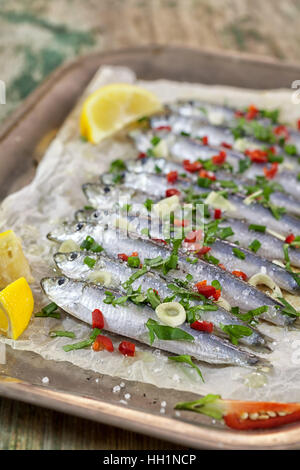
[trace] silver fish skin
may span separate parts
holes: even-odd
[[[300,219],[287,214],[282,215],[278,221],[269,210],[262,205],[254,202],[248,205],[244,204],[244,200],[241,196],[233,194],[228,194],[228,200],[235,208],[226,210],[225,216],[247,221],[249,224],[257,224],[258,220],[261,225],[265,225],[271,230],[285,237],[292,233],[296,235],[300,234]],[[141,174],[136,174],[124,172],[122,184],[124,187],[131,188],[142,191],[157,198],[164,198],[166,194],[166,190],[170,188],[175,188],[182,192],[189,189],[191,186],[187,181],[181,181],[177,183],[169,184],[164,176],[159,175]],[[196,194],[209,194],[211,189],[199,187],[196,185],[192,185],[193,189]],[[104,174],[102,178],[107,177]]]
[[[198,177],[198,173],[187,173],[180,164],[172,161],[161,158],[150,157],[146,157],[139,160],[129,160],[126,164],[128,171],[134,173],[146,173],[167,175],[171,171],[177,171],[179,175],[185,174],[185,178],[195,183]],[[211,187],[211,189],[222,189],[218,181],[229,181],[233,182],[237,185],[239,193],[246,194],[246,186],[256,185],[255,178],[251,179],[222,170],[214,171],[217,180]],[[290,194],[285,193],[281,191],[274,191],[270,196],[270,202],[275,205],[281,207],[285,207],[288,213],[300,217],[300,206],[299,201]],[[227,191],[231,192],[230,187]]]
[[[104,303],[106,289],[97,286],[63,277],[57,278],[44,278],[41,282],[42,287],[48,298],[71,315],[86,323],[91,324],[92,320],[91,312],[97,307],[104,313],[105,330],[117,334],[130,338],[145,344],[149,345],[149,333],[145,323],[150,319],[158,320],[155,313],[150,307],[145,306],[141,307],[134,304],[114,306]],[[182,325],[181,329],[194,336],[194,341],[178,341],[174,340],[168,341],[155,339],[153,347],[177,354],[189,354],[197,360],[212,364],[246,366],[258,366],[266,362],[266,361],[233,345],[227,341],[213,335],[193,330],[188,326]]]
[[[217,240],[211,245],[210,254],[220,260],[230,272],[235,271],[243,271],[247,276],[249,278],[258,273],[262,273],[266,274],[281,288],[292,294],[299,295],[300,291],[300,287],[292,275],[284,268],[272,262],[262,258],[259,256],[244,248],[239,247],[240,252],[245,255],[245,259],[236,258],[233,253],[233,249],[238,247],[236,245],[225,241]]]
[[[128,266],[123,262],[117,261],[101,254],[89,253],[89,256],[97,262],[92,270],[83,262],[86,256],[86,252],[74,252],[70,253],[55,253],[54,260],[57,266],[64,275],[73,279],[90,282],[90,278],[91,272],[98,271],[105,271],[111,273],[111,279],[110,284],[104,287],[119,289],[125,295],[127,290],[122,286],[136,270]],[[149,270],[146,274],[135,280],[131,285],[135,291],[141,286],[142,292],[146,293],[148,289],[155,289],[159,294],[161,299],[172,296],[173,292],[167,287],[167,283],[153,270]],[[212,311],[206,310],[201,310],[200,315],[201,321],[212,322],[218,332],[224,334],[219,325],[233,325],[248,326],[243,322],[229,312],[219,306],[217,310]],[[244,344],[250,347],[262,347],[268,349],[268,340],[258,330],[251,328],[252,332],[251,336],[245,336],[240,339],[240,343]],[[190,301],[191,305],[204,304],[201,300]],[[170,280],[173,280],[170,275]]]
[[[180,163],[187,159],[193,162],[199,159],[204,160],[209,160],[220,151],[220,147],[214,147],[210,145],[202,145],[199,141],[165,132],[147,133],[135,132],[130,134],[136,146],[139,151],[145,153],[152,148],[151,140],[155,134],[165,141],[168,151],[168,158],[175,162]],[[297,172],[293,171],[294,163],[293,159],[293,164],[289,164],[290,169],[286,169],[283,165],[279,165],[279,170],[272,180],[280,184],[286,193],[291,194],[298,202],[300,199],[300,185],[297,176]],[[239,165],[241,161],[249,159],[244,154],[234,150],[225,149],[226,153],[226,160],[231,166],[234,173],[239,173]],[[255,181],[256,176],[264,176],[264,165],[252,163],[251,166],[242,173],[242,177],[249,180]],[[297,216],[298,212],[293,201],[290,201],[294,212]],[[273,202],[277,205],[281,192]],[[281,204],[289,204],[288,200]],[[270,198],[276,198],[272,194]],[[144,171],[147,171],[147,164]]]
[[[209,285],[215,280],[219,281],[222,287],[222,294],[225,300],[227,300],[231,306],[239,306],[242,312],[246,312],[264,305],[268,306],[268,311],[259,317],[273,323],[282,326],[292,324],[295,319],[281,314],[282,305],[264,293],[244,282],[235,276],[221,269],[216,266],[205,262],[199,259],[197,264],[193,265],[186,261],[185,257],[180,256],[176,273],[176,277],[185,280],[186,274],[190,272],[196,280],[206,280]],[[101,245],[108,256],[116,258],[119,253],[124,253],[129,254],[133,252],[138,252],[140,260],[143,264],[145,258],[154,258],[161,255],[163,259],[167,259],[170,253],[169,249],[159,244],[154,243],[145,239],[133,237],[129,232],[124,233],[115,229],[114,230],[104,227],[100,224],[94,224],[82,222],[74,223],[66,223],[56,227],[54,230],[47,235],[48,239],[61,243],[67,240],[71,240],[80,245],[89,235]]]
[[[220,148],[224,142],[230,145],[235,149],[238,149],[237,143],[240,139],[235,140],[230,127],[220,126],[214,126],[202,120],[193,118],[189,118],[174,114],[169,115],[163,115],[153,116],[150,120],[150,125],[153,130],[167,126],[171,127],[171,132],[177,135],[187,134],[186,135],[195,139],[201,139],[205,136],[208,137],[209,144]],[[284,161],[293,167],[295,170],[300,171],[300,165],[297,159],[288,155],[283,152],[282,148],[277,145],[273,145],[257,140],[250,135],[242,139],[247,144],[248,148],[253,148],[254,145],[257,148],[274,147],[277,154],[284,156]]]
[[[281,288],[295,295],[300,293],[300,287],[293,276],[284,268],[240,246],[237,246],[246,259],[241,259],[234,256],[234,249],[237,245],[224,240],[216,239],[214,243],[210,245],[210,254],[219,260],[225,266],[228,271],[243,271],[249,278],[258,273],[263,273],[268,275]],[[166,235],[164,231],[164,225],[154,218],[146,218],[133,216],[124,214],[121,216],[115,213],[96,211],[93,216],[97,215],[97,219],[98,223],[106,224],[111,227],[115,226],[120,228],[125,227],[134,234],[141,236],[145,233],[152,239],[162,239],[169,238],[170,235]],[[186,242],[185,246],[187,251],[190,244]],[[191,231],[188,228],[186,232]]]
[[[284,262],[284,254],[283,247],[284,243],[278,238],[273,236],[266,231],[265,233],[249,230],[249,225],[242,220],[232,219],[228,219],[219,222],[219,227],[224,228],[230,226],[235,234],[227,238],[227,240],[233,242],[237,240],[239,241],[239,245],[244,248],[248,248],[251,243],[256,239],[261,243],[261,246],[257,252],[258,255],[271,261],[278,260]],[[289,255],[292,266],[300,267],[300,250],[289,248]]]

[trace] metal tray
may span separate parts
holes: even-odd
[[[83,57],[56,70],[24,103],[4,124],[0,129],[0,199],[25,185],[32,179],[36,167],[49,143],[99,66],[105,64],[130,66],[141,79],[154,79],[161,78],[253,88],[290,88],[292,81],[300,77],[300,66],[280,63],[270,60],[263,60],[255,56],[244,56],[172,47],[154,46],[92,55]],[[36,354],[14,350],[8,347],[6,365],[0,365],[0,395],[112,425],[158,437],[194,448],[249,449],[300,449],[300,425],[295,424],[281,429],[247,433],[231,431],[203,416],[182,412],[180,417],[176,416],[172,406],[177,402],[194,398],[190,393],[158,388],[148,384],[126,381],[126,392],[132,395],[127,405],[120,404],[120,394],[112,393],[113,386],[120,384],[120,379],[97,375],[90,371],[81,369],[67,362],[46,361]],[[167,401],[165,414],[160,413],[161,401]],[[51,380],[47,386],[42,384],[42,378],[46,375]]]

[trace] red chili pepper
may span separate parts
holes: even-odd
[[[195,321],[189,326],[192,328],[199,331],[204,331],[208,333],[212,333],[213,329],[213,323],[205,321]]]
[[[132,252],[131,257],[138,257],[138,252]]]
[[[117,256],[119,260],[120,258],[122,261],[126,261],[127,263],[128,259],[128,255],[127,255],[123,253],[119,253]]]
[[[196,253],[197,256],[201,256],[207,253],[211,250],[211,247],[205,246],[204,246],[200,248]]]
[[[247,149],[245,152],[245,156],[246,155],[250,158],[252,162],[259,163],[264,163],[268,162],[268,157],[267,152],[260,149],[251,150]]]
[[[119,348],[120,353],[126,356],[131,356],[132,358],[135,354],[135,344],[132,343],[127,341],[122,341],[120,344],[118,350]]]
[[[267,179],[273,179],[276,175],[278,171],[278,164],[277,162],[273,162],[270,168],[264,167],[263,171]]]
[[[213,294],[214,300],[217,300],[215,301],[219,300],[219,299],[221,295],[221,289],[215,289],[215,293]]]
[[[275,155],[276,155],[277,152],[275,147],[274,146],[270,146],[272,147],[269,147],[268,151],[269,149],[269,153],[270,152]]]
[[[180,196],[179,195],[181,194],[180,191],[176,190],[178,189],[172,188],[170,188],[166,190],[166,197],[170,197],[176,195]]]
[[[190,160],[184,160],[183,163],[183,168],[188,172],[193,173],[198,171],[202,168],[202,164],[199,162],[198,161],[194,162],[190,162]]]
[[[300,420],[300,403],[287,403],[265,402],[247,402],[235,400],[221,400],[223,403],[224,414],[223,418],[227,426],[233,429],[240,430],[248,430],[273,428]],[[258,415],[256,419],[250,419],[251,415]],[[259,419],[259,416],[264,416],[264,419]]]
[[[191,243],[193,243],[197,241],[200,241],[202,237],[203,231],[201,230],[194,230],[196,231],[192,231],[187,234],[185,240],[184,238],[184,242]]]
[[[93,344],[93,347],[94,351],[97,351],[105,349],[106,350],[110,352],[112,352],[114,351],[114,347],[112,342],[111,339],[106,336],[102,335],[98,335],[95,340]]]
[[[207,136],[203,136],[201,140],[202,140],[202,144],[204,145],[208,145],[208,137]]]
[[[203,295],[207,298],[211,297],[215,297],[216,293],[216,288],[210,285],[204,285],[198,282],[196,285],[198,292]]]
[[[167,175],[167,181],[170,183],[175,183],[177,181],[178,177],[178,172],[176,171],[170,171]]]
[[[247,112],[245,116],[245,117],[247,120],[251,120],[256,118],[259,112],[258,108],[256,106],[252,105],[251,104],[248,108]]]
[[[224,264],[220,263],[219,262],[218,267],[224,270],[226,270],[226,266],[225,268]]]
[[[213,172],[209,172],[205,170],[201,169],[199,172],[199,177],[203,178],[207,178],[213,181],[216,181],[216,177]]]
[[[221,219],[222,215],[221,209],[215,209],[214,214],[214,219]]]
[[[171,126],[165,125],[161,125],[163,126],[159,126],[155,128],[157,130],[155,131],[160,131],[165,130],[169,132],[171,132],[172,128]]]
[[[92,313],[92,328],[104,329],[104,318],[102,313],[99,309],[95,309]]]
[[[212,159],[212,163],[215,165],[221,165],[225,163],[226,159],[226,152],[222,150],[221,150],[218,155],[213,156]]]
[[[244,272],[236,270],[234,271],[232,271],[232,275],[233,273],[236,277],[240,277],[241,278],[245,281],[247,281],[247,276]]]
[[[221,142],[221,146],[228,149],[232,149],[232,145],[226,142]]]
[[[297,127],[300,132],[300,119],[298,119],[297,123]]]
[[[278,125],[274,130],[274,134],[275,134],[280,137],[282,137],[286,140],[288,140],[290,136],[290,135],[287,128],[283,125]]]
[[[139,153],[137,158],[140,159],[142,159],[146,157],[146,153],[142,152]]]
[[[295,240],[295,235],[293,234],[291,234],[287,236],[285,240],[285,244],[286,243],[290,244],[291,243]]]

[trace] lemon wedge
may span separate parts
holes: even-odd
[[[0,234],[0,289],[2,289],[12,282],[21,277],[25,277],[29,283],[33,281],[28,262],[23,252],[21,242],[12,230],[9,230]]]
[[[110,136],[130,123],[135,121],[144,116],[147,116],[162,109],[162,106],[155,95],[145,89],[133,85],[122,83],[117,83],[102,87],[90,95],[85,101],[83,105],[80,120],[80,127],[81,135],[91,142],[95,144]]]
[[[0,332],[13,339],[17,339],[24,331],[27,327],[33,311],[34,303],[32,292],[25,278],[23,277],[10,284],[0,292]]]

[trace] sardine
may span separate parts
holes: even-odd
[[[222,287],[222,294],[225,300],[227,300],[231,306],[239,306],[242,312],[246,312],[255,309],[264,305],[268,307],[268,311],[264,313],[259,317],[278,325],[288,325],[293,323],[295,318],[280,313],[283,309],[282,305],[269,296],[224,270],[212,264],[207,263],[200,259],[194,264],[189,263],[184,256],[180,255],[178,261],[178,267],[176,271],[177,278],[185,279],[187,273],[192,274],[195,280],[199,281],[206,280],[209,285],[215,280],[219,281]],[[89,235],[101,245],[108,256],[116,258],[119,253],[126,253],[130,255],[133,252],[138,252],[142,264],[145,258],[153,258],[160,256],[165,260],[170,256],[170,249],[157,243],[133,236],[129,232],[125,233],[121,231],[108,229],[100,224],[94,224],[82,222],[76,223],[65,223],[57,227],[46,236],[51,240],[62,243],[67,240],[71,240],[80,245]]]
[[[141,307],[132,303],[115,307],[104,302],[106,289],[83,282],[69,279],[65,277],[51,278],[42,278],[41,285],[46,295],[61,308],[73,316],[87,323],[92,325],[92,311],[97,308],[103,312],[105,323],[105,330],[133,339],[145,344],[150,345],[149,334],[146,324],[149,319],[157,320],[155,313],[150,307],[145,306]],[[188,325],[182,325],[181,329],[194,336],[192,341],[162,340],[154,339],[153,347],[177,354],[189,354],[197,360],[214,364],[248,366],[257,366],[266,362],[266,361],[233,345],[227,341],[211,334],[193,330]]]
[[[126,290],[123,285],[137,270],[129,267],[123,262],[117,261],[101,254],[89,253],[89,257],[96,261],[95,265],[91,270],[88,265],[84,263],[86,252],[74,252],[70,253],[55,253],[54,260],[57,266],[64,275],[73,279],[91,282],[91,275],[96,272],[104,272],[110,274],[109,284],[104,287],[119,289],[126,295]],[[154,269],[150,270],[130,284],[135,291],[140,287],[143,294],[150,289],[156,290],[162,300],[173,295],[173,291],[168,288],[168,284],[158,274]],[[234,325],[247,326],[243,322],[223,308],[216,306],[217,310],[203,310],[199,311],[199,316],[202,321],[207,321],[212,323],[219,334],[225,335],[221,327],[223,325]],[[245,336],[240,339],[241,343],[250,346],[267,347],[267,340],[258,330],[251,328],[253,333],[249,336]],[[199,300],[190,300],[190,306],[203,305],[203,301]],[[174,278],[170,275],[169,280],[174,282]],[[177,296],[175,300],[179,301],[182,299]]]

